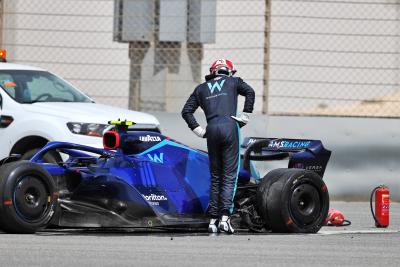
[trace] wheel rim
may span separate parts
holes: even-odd
[[[47,211],[50,205],[50,193],[46,184],[40,178],[33,176],[25,176],[19,180],[14,190],[14,206],[16,211],[18,215],[26,221],[30,222],[34,222],[40,220]]]
[[[290,202],[290,210],[294,220],[297,224],[302,225],[308,225],[313,223],[319,216],[321,209],[320,196],[318,190],[313,186],[309,184],[301,184],[293,189]]]

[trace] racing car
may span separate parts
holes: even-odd
[[[156,132],[130,131],[133,122],[117,120],[109,122],[112,129],[104,133],[103,140],[104,149],[64,142],[50,142],[28,161],[18,161],[7,163],[0,167],[0,229],[9,233],[33,233],[49,226],[64,228],[95,228],[184,229],[206,230],[208,223],[207,211],[209,199],[210,185],[209,158],[206,152],[193,148]],[[329,209],[329,196],[327,187],[322,178],[331,154],[319,140],[302,140],[294,139],[249,137],[244,139],[241,145],[241,160],[234,203],[232,222],[236,228],[256,232],[305,233],[316,233],[323,225]],[[256,160],[264,162],[288,159],[288,168],[270,170],[265,176],[261,177],[255,165]],[[56,163],[45,163],[43,159],[47,153],[60,153],[62,160]]]

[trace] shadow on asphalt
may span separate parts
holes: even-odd
[[[61,235],[70,236],[152,236],[175,237],[198,236],[208,236],[227,235],[225,234],[209,234],[206,229],[204,231],[197,229],[193,230],[189,229],[169,229],[129,228],[63,228],[61,229],[45,229],[36,233],[35,236],[63,236]],[[292,235],[294,234],[277,233],[267,232],[267,231],[259,233],[241,229],[236,231],[234,235]],[[4,232],[0,232],[0,234],[8,234]]]
[[[171,229],[127,228],[62,228],[57,229],[45,229],[34,234],[36,236],[143,236],[170,237],[171,239],[175,237],[204,236],[226,236],[228,235],[223,233],[215,234],[211,234],[204,230],[194,229],[196,230],[186,229]],[[357,233],[361,234],[384,233],[400,233],[400,230],[378,229],[372,227],[369,229],[355,230],[344,227],[326,227],[315,234],[300,233],[296,234],[292,233],[274,233],[266,231],[262,232],[254,232],[242,229],[236,231],[234,236],[286,236],[301,235],[299,236],[310,235],[321,235],[344,234],[352,234]],[[0,231],[0,235],[7,235],[8,233]]]
[[[36,233],[36,235],[48,236],[57,235],[78,235],[119,236],[121,235],[126,236],[155,236],[174,237],[197,236],[215,236],[219,234],[209,234],[206,229],[203,231],[198,229],[194,230],[186,229],[161,229],[123,228],[125,229],[117,228],[109,228],[105,229],[93,228],[87,228],[83,229],[81,228],[79,229],[47,229]],[[263,235],[267,234],[270,235],[275,233],[268,232],[258,233],[250,232],[247,230],[239,230],[235,232],[235,235]]]

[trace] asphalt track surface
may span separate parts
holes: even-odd
[[[149,233],[130,231],[96,231],[92,229],[56,230],[46,230],[33,235],[15,235],[0,233],[0,266],[186,266],[342,266],[400,266],[400,203],[392,203],[390,209],[390,226],[386,229],[375,229],[369,207],[369,203],[363,202],[332,202],[331,206],[342,211],[348,219],[352,221],[352,225],[347,227],[323,227],[318,234],[251,234],[243,232],[230,236],[226,235],[209,235],[205,233]]]

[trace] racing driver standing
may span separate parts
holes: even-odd
[[[208,212],[210,219],[208,230],[211,233],[223,232],[233,234],[234,230],[231,224],[230,219],[234,206],[233,200],[235,194],[240,163],[239,146],[240,128],[248,123],[249,119],[249,113],[252,113],[255,99],[255,94],[253,89],[239,77],[233,77],[236,72],[236,70],[232,62],[226,59],[219,59],[214,62],[210,68],[210,73],[205,76],[205,82],[197,86],[188,99],[181,112],[183,118],[194,133],[201,138],[207,138],[207,145],[210,163],[211,179],[210,198]],[[200,126],[193,115],[199,106],[202,108],[205,114],[207,122],[206,130]],[[243,111],[240,115],[237,115],[238,94],[244,96],[245,100]]]

